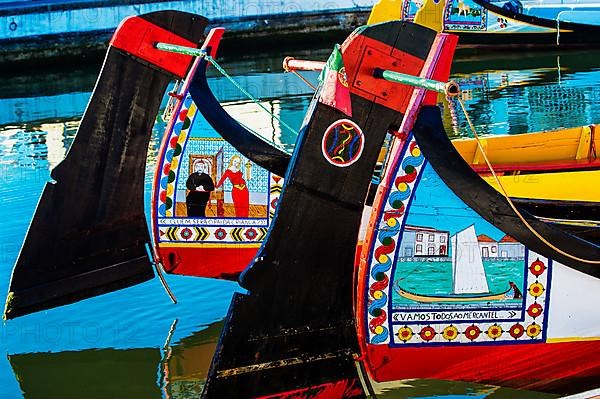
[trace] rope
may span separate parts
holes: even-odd
[[[316,87],[294,69],[291,69],[288,64],[288,60],[293,59],[293,57],[286,57],[284,60],[283,64],[283,68],[287,73],[292,72],[313,90],[316,90]]]
[[[549,247],[560,254],[570,259],[589,264],[600,264],[600,261],[596,260],[590,260],[581,258],[566,252],[556,247],[542,236],[529,224],[521,213],[514,204],[504,188],[485,152],[484,148],[468,114],[462,98],[456,97],[460,105],[475,139],[479,149],[495,181],[498,185],[501,191],[501,193],[505,198],[512,209],[524,225],[529,229],[532,234]]]
[[[205,58],[208,61],[226,78],[242,93],[249,99],[252,101],[273,118],[280,122],[283,127],[284,127],[296,135],[299,133],[278,117],[269,111],[265,106],[260,103],[260,101],[253,96],[231,77],[212,57],[207,55]]]
[[[158,260],[158,256],[155,256],[149,244],[145,242],[145,246],[148,257],[155,268],[158,278],[167,294],[171,300],[173,304],[177,304],[178,302],[174,294],[170,288],[163,274],[161,265]]]
[[[300,74],[297,71],[293,70],[291,71],[285,71],[288,72],[292,72],[313,90],[316,90],[316,87]]]

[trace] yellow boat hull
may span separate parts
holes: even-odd
[[[593,125],[546,132],[531,133],[518,135],[487,137],[481,139],[483,150],[492,164],[503,186],[511,198],[540,199],[553,201],[600,202],[600,187],[597,183],[600,178],[600,161],[596,159],[595,143],[600,139],[600,125]],[[482,152],[474,139],[461,139],[452,141],[454,146],[465,160],[491,185],[499,191],[498,185],[485,164]]]

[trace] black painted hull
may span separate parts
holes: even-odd
[[[273,225],[254,262],[241,276],[241,284],[249,291],[248,295],[235,295],[203,395],[207,398],[234,398],[275,397],[299,390],[306,396],[317,391],[331,389],[342,383],[343,390],[331,398],[364,398],[353,356],[359,351],[354,321],[353,302],[354,252],[364,204],[381,145],[390,126],[400,126],[403,114],[351,93],[353,114],[351,120],[362,128],[366,145],[357,161],[345,167],[338,167],[327,161],[322,152],[324,135],[333,121],[349,118],[342,112],[318,102],[315,97],[295,148]],[[435,32],[417,25],[395,22],[366,28],[353,38],[359,43],[363,40],[377,41],[410,54],[422,63],[435,37]],[[357,43],[351,52],[358,53],[363,47]]]
[[[13,272],[4,317],[10,318],[70,303],[137,284],[152,278],[154,274],[146,247],[150,239],[144,211],[144,182],[146,157],[152,129],[163,95],[174,74],[111,44],[107,53],[103,68],[72,145],[65,159],[50,173],[54,182],[46,183]],[[207,21],[201,17],[181,12],[167,11],[148,14],[129,21],[159,32],[172,32],[188,41],[197,42],[201,39]],[[130,35],[121,36],[117,33],[112,39],[116,42],[133,43],[132,50],[141,47]]]

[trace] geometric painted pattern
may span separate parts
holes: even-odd
[[[197,111],[197,107],[188,94],[181,105],[181,109],[176,114],[177,118],[169,134],[169,138],[166,144],[168,148],[165,153],[162,167],[160,171],[158,192],[157,211],[158,217],[174,217],[175,204],[173,200],[175,192],[176,174],[185,143]]]
[[[283,187],[284,179],[269,173],[269,183],[270,187],[269,200],[269,217],[267,221],[263,219],[249,220],[224,219],[220,220],[215,218],[202,219],[168,218],[158,218],[158,226],[159,241],[162,243],[189,243],[193,242],[200,243],[226,244],[241,243],[260,243],[265,239],[269,226],[273,219],[279,198]],[[177,222],[182,220],[186,222],[184,225],[173,225],[172,222]],[[206,225],[210,222],[216,222],[217,224],[213,226]],[[230,225],[223,225],[224,220],[232,224]],[[241,226],[245,222],[253,223],[246,226]],[[198,222],[203,222],[203,226],[198,226]]]
[[[374,234],[375,239],[371,254],[368,289],[368,303],[367,307],[368,315],[368,322],[369,342],[373,344],[386,344],[390,342],[390,329],[388,325],[388,308],[391,292],[390,288],[391,272],[395,261],[394,256],[398,245],[412,192],[419,174],[425,163],[425,159],[412,135],[410,140],[405,143],[404,152],[401,157],[401,161],[397,163],[395,175],[392,186],[387,194],[383,211],[379,214]]]
[[[213,227],[181,226],[160,226],[158,231],[162,242],[175,242],[232,243],[255,242],[261,242],[265,238],[268,228],[264,227],[233,227],[235,228],[217,226]]]

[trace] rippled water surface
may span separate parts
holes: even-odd
[[[176,306],[171,303],[157,280],[68,306],[27,316],[1,325],[0,355],[0,397],[52,398],[56,397],[121,398],[198,397],[232,293],[239,289],[236,283],[188,277],[168,276],[168,280],[179,301]],[[12,267],[50,169],[63,159],[72,141],[99,69],[98,65],[74,70],[59,70],[41,74],[37,71],[0,78],[0,242],[0,292],[6,292]],[[597,86],[600,79],[600,51],[518,54],[479,54],[459,52],[451,75],[461,84],[470,114],[481,134],[513,134],[600,122],[600,92]],[[299,127],[311,96],[309,88],[279,73],[282,54],[270,54],[253,59],[222,62],[236,78],[295,128]],[[382,387],[384,398],[466,398],[552,397],[535,393],[526,393],[480,385],[425,380],[406,382],[400,387]],[[294,138],[273,119],[251,104],[239,102],[244,99],[222,79],[215,78],[211,82],[221,100],[237,102],[228,107],[232,114],[273,140],[291,144]],[[470,136],[465,118],[454,106],[446,110],[445,121],[449,134],[456,136]],[[148,170],[152,171],[163,123],[157,123],[149,154]],[[300,56],[324,59],[330,50],[326,49],[300,52]],[[283,85],[298,85],[292,91]]]

